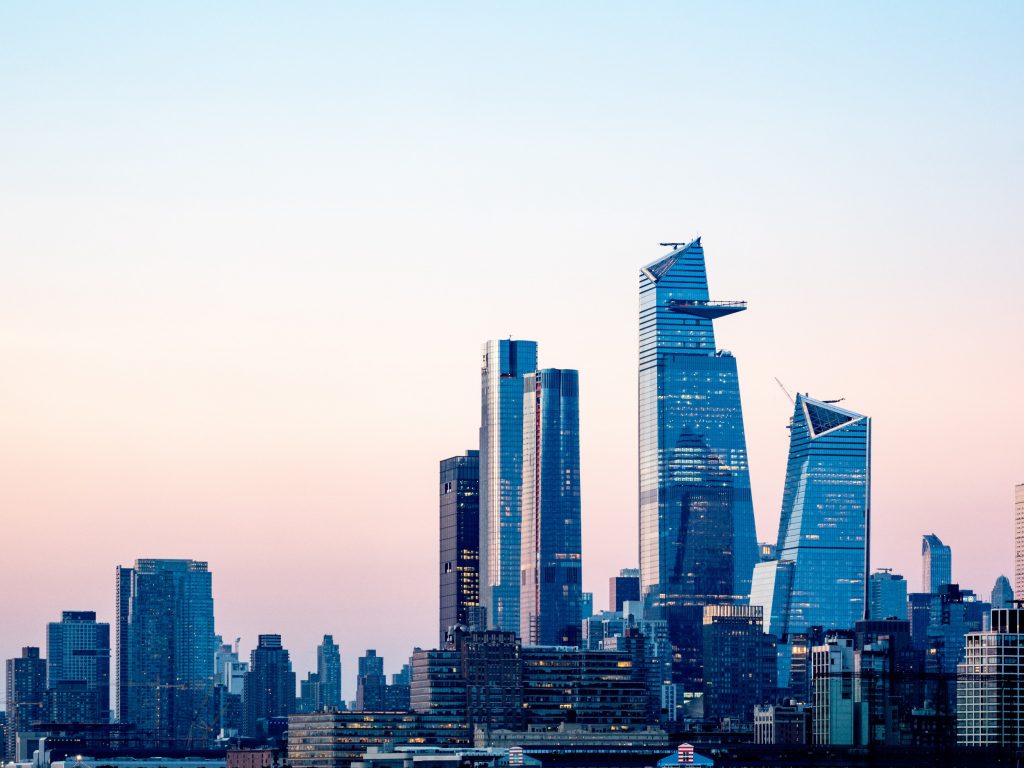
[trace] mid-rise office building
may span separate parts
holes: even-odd
[[[870,616],[880,619],[893,618],[907,620],[908,585],[906,580],[900,575],[892,573],[890,569],[881,569],[871,575],[869,582]]]
[[[851,632],[828,634],[823,645],[815,646],[811,652],[813,703],[813,743],[817,745],[844,745],[851,746],[855,744],[854,659],[854,640]]]
[[[480,537],[479,546],[480,600],[491,628],[520,632],[520,562],[522,499],[522,473],[524,376],[537,370],[537,345],[535,341],[491,340],[484,345],[481,371],[482,401],[480,439]]]
[[[1011,586],[1008,578],[1004,575],[1000,575],[996,580],[992,589],[990,601],[993,609],[998,608],[1010,608],[1014,607],[1014,592]]]
[[[623,603],[627,601],[637,601],[641,600],[640,589],[640,569],[622,569],[618,575],[609,578],[609,611],[621,612],[623,608]]]
[[[466,680],[461,667],[461,653],[456,650],[427,650],[417,649],[412,656],[412,675],[410,699],[411,709],[417,713],[443,715],[455,721],[467,722],[467,703]]]
[[[704,716],[713,719],[729,718],[738,722],[752,722],[754,706],[768,703],[775,696],[777,683],[776,638],[763,632],[762,610],[760,606],[738,605],[714,605],[705,607],[703,632],[704,674]]]
[[[522,648],[523,709],[526,727],[554,727],[565,721],[594,725],[625,727],[642,727],[646,722],[647,698],[643,673],[630,653],[607,651],[584,651],[574,647],[544,646]]]
[[[368,649],[365,655],[358,659],[356,706],[357,710],[380,711],[384,710],[386,705],[386,691],[387,683],[383,666],[383,658],[377,655],[376,649]]]
[[[582,602],[581,525],[578,373],[574,370],[544,369],[524,376],[522,524],[520,598],[520,634],[527,645],[579,645]]]
[[[46,688],[46,661],[40,655],[40,649],[36,647],[23,647],[20,657],[6,659],[6,754],[12,759],[16,759],[17,734],[31,730],[33,724],[45,719],[44,707]]]
[[[117,600],[115,685],[117,690],[116,709],[118,722],[135,724],[141,739],[154,750],[205,749],[215,736],[214,679],[215,640],[211,575],[204,561],[141,559],[132,567],[118,567],[116,576]]]
[[[812,740],[811,729],[812,711],[808,704],[790,701],[784,704],[769,704],[755,706],[753,715],[755,743],[770,745],[809,745]]]
[[[469,627],[476,624],[480,603],[479,562],[480,522],[480,472],[479,451],[469,450],[462,456],[455,456],[440,461],[440,569],[439,648],[451,644],[451,630],[458,626]]]
[[[736,360],[729,352],[717,348],[713,321],[747,308],[745,302],[710,300],[703,247],[699,238],[685,244],[670,244],[671,252],[640,270],[639,407],[639,479],[641,588],[643,595],[667,622],[674,649],[674,678],[692,691],[700,686],[703,606],[730,602],[749,595],[751,572],[758,555]]]
[[[976,746],[1024,746],[1024,629],[1024,608],[992,609],[990,630],[969,633],[966,637],[965,659],[957,668],[957,741],[961,744]]]
[[[951,567],[951,548],[945,545],[934,533],[922,536],[922,574],[923,592],[935,594],[944,586],[953,583]]]
[[[495,729],[517,730],[523,723],[522,673],[521,642],[514,632],[489,631],[457,632],[454,645],[460,656],[460,665],[466,688],[467,724],[471,732],[478,728],[488,731]]]
[[[60,622],[49,622],[47,632],[47,662],[48,716],[52,722],[64,723],[77,722],[100,723],[109,721],[110,705],[110,624],[96,621],[95,611],[64,611]]]
[[[783,638],[792,633],[806,632],[810,626],[821,626],[832,629],[852,629],[856,621],[864,616],[870,503],[870,473],[871,419],[827,401],[819,401],[798,393],[790,426],[790,447],[777,547],[780,559],[756,564],[750,603],[763,606],[767,631]]]
[[[251,651],[249,672],[246,676],[243,699],[244,707],[244,731],[246,736],[265,739],[269,733],[269,724],[272,718],[282,718],[294,713],[296,704],[295,696],[296,680],[288,650],[283,647],[281,635],[276,634],[263,634],[258,636],[258,646]]]

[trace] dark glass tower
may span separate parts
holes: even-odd
[[[922,571],[923,593],[938,594],[944,586],[953,583],[951,569],[951,548],[944,544],[934,533],[922,536]]]
[[[509,339],[489,341],[484,345],[481,371],[482,403],[480,438],[480,603],[486,609],[488,626],[502,630],[520,632],[520,571],[523,417],[523,376],[537,370],[537,344],[533,341],[514,341]]]
[[[6,750],[8,758],[12,761],[16,760],[16,737],[19,732],[31,730],[33,724],[44,719],[44,703],[46,683],[46,661],[40,657],[40,649],[36,647],[23,647],[21,656],[6,660]]]
[[[215,640],[211,575],[205,562],[190,560],[166,560],[145,559],[136,561],[135,568],[117,567],[117,710],[119,722],[135,724],[142,739],[154,749],[205,749],[215,736],[214,664]]]
[[[251,737],[261,737],[266,735],[266,724],[270,718],[290,715],[295,712],[295,695],[296,681],[288,650],[283,648],[281,636],[276,634],[258,635],[258,646],[250,652],[250,669],[245,678],[243,701],[244,711],[244,734]]]
[[[386,679],[383,666],[383,658],[377,655],[376,650],[368,648],[366,655],[358,658],[358,665],[356,707],[358,710],[373,711],[380,711],[385,708],[386,686]]]
[[[339,646],[334,643],[332,635],[324,635],[322,644],[317,647],[317,674],[319,690],[318,704],[322,707],[333,708],[340,708],[342,703],[342,664]]]
[[[91,611],[64,611],[60,622],[49,622],[47,633],[47,683],[49,703],[49,718],[55,722],[77,722],[100,723],[109,721],[110,697],[110,624],[96,621],[96,613]]]
[[[758,557],[736,361],[730,353],[716,348],[713,323],[716,319],[746,309],[745,302],[710,301],[703,250],[699,238],[686,245],[672,244],[675,250],[640,270],[639,403],[639,480],[641,589],[644,597],[667,621],[674,653],[674,679],[691,690],[699,687],[704,605],[734,602],[748,596],[753,566]]]
[[[439,626],[440,648],[447,647],[452,641],[450,630],[457,625],[478,628],[479,596],[479,557],[480,487],[479,451],[469,449],[464,456],[454,456],[440,462],[439,495],[440,521]]]
[[[870,490],[870,419],[866,416],[798,394],[790,427],[791,440],[777,546],[778,560],[757,563],[750,603],[765,607],[766,631],[780,637],[806,632],[813,626],[842,630],[852,630],[856,622],[865,616],[865,582]]]
[[[520,634],[525,645],[578,645],[581,631],[581,519],[578,374],[576,370],[546,369],[524,376],[522,516]]]

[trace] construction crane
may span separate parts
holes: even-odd
[[[793,405],[795,401],[793,397],[778,378],[774,377],[776,382],[780,388]]]

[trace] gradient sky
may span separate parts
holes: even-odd
[[[605,608],[608,575],[637,564],[636,444],[637,270],[664,252],[656,243],[703,235],[713,298],[749,300],[749,312],[719,321],[719,342],[739,360],[759,540],[776,539],[791,406],[773,380],[874,416],[874,565],[893,567],[920,588],[920,535],[933,531],[953,547],[954,579],[987,595],[999,573],[1012,574],[1012,485],[1023,481],[1024,185],[1024,6],[1012,3],[438,3],[9,3],[0,4],[0,506],[3,519],[0,657],[44,640],[45,623],[67,609],[94,609],[113,620],[115,566],[142,557],[194,557],[212,564],[218,631],[251,649],[259,632],[281,632],[302,678],[321,634],[331,632],[342,646],[346,695],[353,696],[355,656],[376,646],[393,672],[414,646],[436,641],[437,461],[477,445],[480,351],[484,339],[510,335],[539,340],[541,365],[580,369],[585,586]]]

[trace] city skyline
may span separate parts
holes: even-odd
[[[25,7],[0,10],[1,28],[23,32],[0,48],[0,65],[27,74],[0,87],[11,112],[0,192],[10,216],[0,235],[7,275],[0,304],[0,346],[5,368],[0,497],[9,542],[47,536],[48,551],[76,554],[75,568],[45,568],[30,547],[15,548],[10,568],[33,577],[4,596],[3,658],[45,643],[46,624],[66,610],[89,611],[114,626],[113,567],[140,558],[192,558],[210,563],[218,632],[251,650],[259,634],[280,633],[299,673],[313,669],[322,634],[333,633],[348,671],[367,648],[377,648],[395,672],[415,645],[432,647],[437,633],[437,462],[474,446],[479,425],[479,348],[489,338],[536,339],[542,362],[579,368],[584,585],[602,608],[608,578],[636,563],[636,271],[663,254],[659,240],[705,238],[715,297],[747,299],[752,312],[721,327],[719,344],[737,355],[758,540],[772,542],[779,523],[791,407],[773,379],[827,398],[846,397],[873,418],[873,567],[891,567],[919,591],[920,536],[933,532],[953,548],[953,580],[982,594],[1012,568],[1013,485],[1023,481],[1020,335],[1021,230],[1012,201],[1022,180],[1016,10],[968,17],[949,7],[878,9],[874,20],[840,9],[805,9],[797,23],[755,8],[746,15],[657,6],[628,13],[551,10],[546,32],[502,13],[393,19],[313,8],[295,43],[283,43],[266,18],[195,11],[203,25],[154,9],[95,16],[96,35],[73,34],[84,18]],[[408,58],[374,52],[356,38],[383,29]],[[308,583],[331,584],[315,610],[296,598]],[[380,90],[368,90],[351,72],[380,71]],[[974,448],[980,424],[999,425],[982,451]],[[377,572],[381,557],[403,564],[399,574]],[[355,674],[345,674],[345,699],[352,699]],[[681,48],[677,32],[701,30]]]

